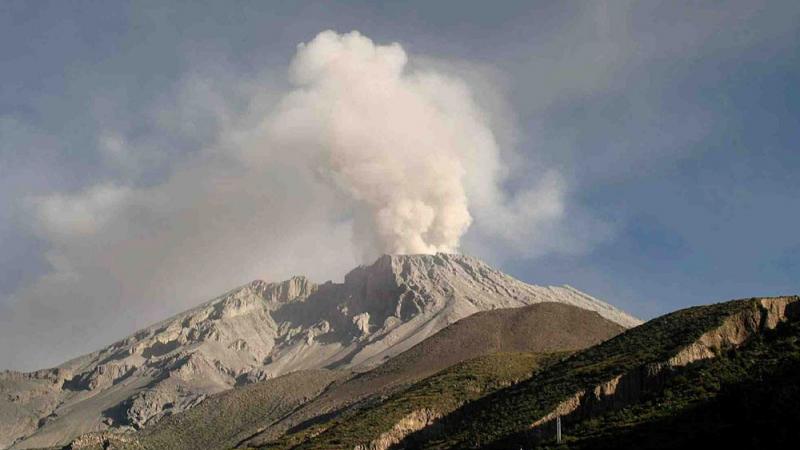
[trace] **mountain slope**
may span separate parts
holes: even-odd
[[[727,351],[741,347],[785,323],[795,323],[800,317],[800,297],[779,297],[737,301],[683,310],[655,319],[594,347],[577,353],[573,356],[538,373],[530,379],[465,405],[430,427],[408,436],[401,444],[404,448],[508,448],[531,447],[552,442],[556,417],[561,417],[566,430],[584,426],[589,430],[598,428],[591,423],[603,415],[642,404],[648,396],[662,395],[665,384]]]
[[[233,389],[213,396],[191,409],[168,417],[136,433],[125,437],[127,444],[118,446],[124,449],[188,450],[197,448],[214,449],[227,449],[240,442],[247,441],[249,445],[266,442],[292,428],[289,439],[294,440],[322,426],[330,427],[330,419],[350,416],[363,403],[369,403],[449,366],[474,356],[485,355],[481,363],[470,363],[469,367],[482,368],[485,380],[506,380],[513,361],[518,359],[520,370],[542,359],[527,353],[505,353],[506,359],[490,356],[493,352],[546,351],[568,351],[586,347],[618,334],[623,328],[601,317],[597,313],[558,303],[542,303],[520,308],[480,312],[459,321],[377,368],[358,374],[350,374],[343,371],[303,371]],[[321,380],[341,379],[331,382],[323,392],[313,390]],[[297,399],[301,394],[309,400],[301,406]],[[312,426],[296,426],[305,421],[319,424]],[[468,384],[470,390],[478,385]],[[514,372],[517,379],[523,375]],[[300,390],[295,386],[308,386]]]
[[[227,391],[211,397],[197,406],[181,413],[167,417],[150,427],[146,427],[130,439],[134,444],[130,448],[148,449],[199,448],[217,448],[228,449],[233,447],[242,439],[253,433],[260,423],[279,419],[310,399],[316,397],[335,380],[347,374],[341,371],[330,371],[325,369],[293,372],[264,382],[255,383]]]
[[[530,377],[535,371],[563,357],[563,353],[493,353],[458,363],[409,387],[385,399],[374,399],[370,405],[349,414],[343,414],[301,433],[290,434],[277,441],[263,446],[261,450],[296,449],[322,449],[326,450],[343,449],[360,449],[385,450],[399,442],[409,433],[433,424],[438,418],[451,412],[466,402],[471,401]]]
[[[635,318],[569,287],[542,287],[525,284],[465,255],[442,255],[382,256],[374,264],[351,271],[342,283],[315,284],[300,276],[280,283],[253,282],[198,307],[143,330],[104,349],[76,359],[54,369],[30,374],[10,373],[0,374],[0,420],[0,448],[15,442],[14,448],[42,447],[66,443],[79,434],[111,428],[141,427],[199,404],[207,396],[235,386],[274,377],[298,370],[329,368],[367,370],[408,349],[448,325],[475,312],[554,301],[590,310],[625,327],[639,323]]]
[[[303,424],[322,414],[339,415],[350,405],[376,394],[386,395],[403,386],[415,382],[462,361],[478,356],[501,352],[531,352],[540,353],[574,351],[611,338],[625,329],[601,317],[597,313],[558,303],[542,303],[524,307],[480,312],[456,322],[403,353],[391,359],[381,366],[341,383],[334,385],[318,398],[310,402],[280,421],[267,427],[261,434],[246,441],[246,445],[259,446],[278,438],[290,429],[297,434],[308,433]]]

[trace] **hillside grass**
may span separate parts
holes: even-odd
[[[668,380],[662,391],[652,393],[636,405],[587,420],[565,430],[565,444],[573,448],[685,448],[712,445],[716,447],[729,445],[738,448],[782,448],[797,439],[800,420],[800,323],[783,323],[773,330],[756,337],[740,348],[722,353],[718,358],[696,362]]]
[[[455,365],[412,385],[407,389],[387,398],[373,399],[372,403],[352,414],[339,415],[333,420],[315,425],[296,433],[288,434],[282,439],[261,449],[325,449],[352,448],[359,444],[367,444],[381,434],[388,431],[402,418],[415,411],[426,408],[446,415],[463,404],[529,377],[538,369],[564,357],[567,353],[536,354],[530,353],[499,353],[478,357]]]
[[[329,390],[318,399],[303,407],[263,433],[246,441],[250,446],[255,447],[271,444],[271,448],[291,448],[341,422],[348,421],[360,410],[381,405],[389,396],[441,371],[477,356],[498,353],[534,353],[571,352],[589,347],[619,334],[625,328],[604,318],[597,313],[569,305],[552,302],[544,302],[523,307],[479,312],[456,322],[374,369],[359,375]],[[480,374],[482,369],[476,367],[476,373]],[[501,369],[491,369],[500,374]],[[398,417],[389,416],[394,422]]]
[[[667,359],[708,331],[722,324],[727,317],[750,308],[759,308],[755,298],[685,309],[657,318],[594,347],[576,353],[571,357],[544,370],[531,379],[464,405],[442,420],[438,428],[410,435],[403,444],[408,448],[442,449],[449,448],[510,448],[512,444],[519,448],[519,441],[528,442],[524,435],[531,423],[547,414],[560,403],[579,390],[588,389],[642,365]]]

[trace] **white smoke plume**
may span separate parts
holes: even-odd
[[[382,253],[399,254],[457,252],[462,237],[474,221],[479,241],[493,240],[489,246],[511,246],[523,254],[536,255],[567,245],[558,230],[550,229],[564,214],[564,185],[557,171],[540,171],[543,176],[509,196],[501,186],[509,175],[490,124],[490,116],[479,107],[466,81],[441,70],[409,68],[409,58],[400,44],[379,45],[355,31],[343,35],[325,30],[308,43],[300,44],[290,67],[290,80],[294,89],[284,97],[269,126],[271,145],[294,152],[306,153],[324,179],[353,201],[354,242],[365,262]]]
[[[327,30],[307,44],[301,44],[291,66],[290,79],[295,88],[283,101],[273,126],[278,145],[319,154],[319,168],[327,180],[356,202],[354,240],[369,257],[379,253],[427,253],[455,251],[471,220],[464,180],[467,161],[473,154],[488,151],[494,152],[491,134],[465,88],[459,81],[431,72],[408,71],[408,56],[399,44],[380,46],[356,32],[340,35]]]

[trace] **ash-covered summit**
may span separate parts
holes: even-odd
[[[304,369],[338,368],[367,370],[404,351],[455,321],[479,311],[523,306],[543,302],[558,302],[597,312],[601,316],[626,328],[640,324],[637,319],[603,302],[569,287],[544,287],[527,284],[502,273],[472,257],[448,254],[383,256],[370,266],[361,266],[347,274],[343,283],[316,284],[301,276],[277,283],[254,281],[188,311],[140,331],[101,350],[68,362],[56,368],[29,373],[6,372],[0,375],[0,448],[35,448],[64,444],[83,433],[111,428],[142,427],[165,416],[194,406],[207,396],[240,385]]]

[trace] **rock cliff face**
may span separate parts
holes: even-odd
[[[394,425],[390,431],[383,433],[377,438],[373,440],[367,445],[356,445],[353,450],[386,450],[399,443],[412,432],[423,429],[431,425],[443,415],[436,411],[425,408],[414,411],[404,417]]]
[[[640,322],[622,311],[569,287],[542,287],[522,283],[467,255],[442,255],[382,256],[373,265],[359,267],[347,274],[343,283],[317,284],[299,276],[277,283],[254,281],[195,308],[140,331],[97,352],[73,360],[55,369],[28,374],[4,373],[0,377],[0,448],[31,448],[65,444],[80,434],[114,429],[139,428],[175,412],[190,408],[211,394],[244,384],[303,369],[334,368],[366,370],[409,348],[448,325],[478,311],[521,306],[542,302],[559,302],[598,312],[602,316],[627,328]]]
[[[757,333],[774,328],[781,322],[800,319],[800,299],[795,297],[760,298],[757,309],[747,309],[732,315],[724,320],[718,327],[708,331],[667,359],[661,362],[649,363],[617,376],[597,385],[593,389],[577,391],[558,405],[549,413],[531,424],[533,430],[548,427],[552,428],[554,420],[560,415],[567,423],[587,418],[605,411],[621,408],[639,401],[643,394],[660,386],[671,371],[688,365],[696,361],[715,357],[723,350],[738,347]]]

